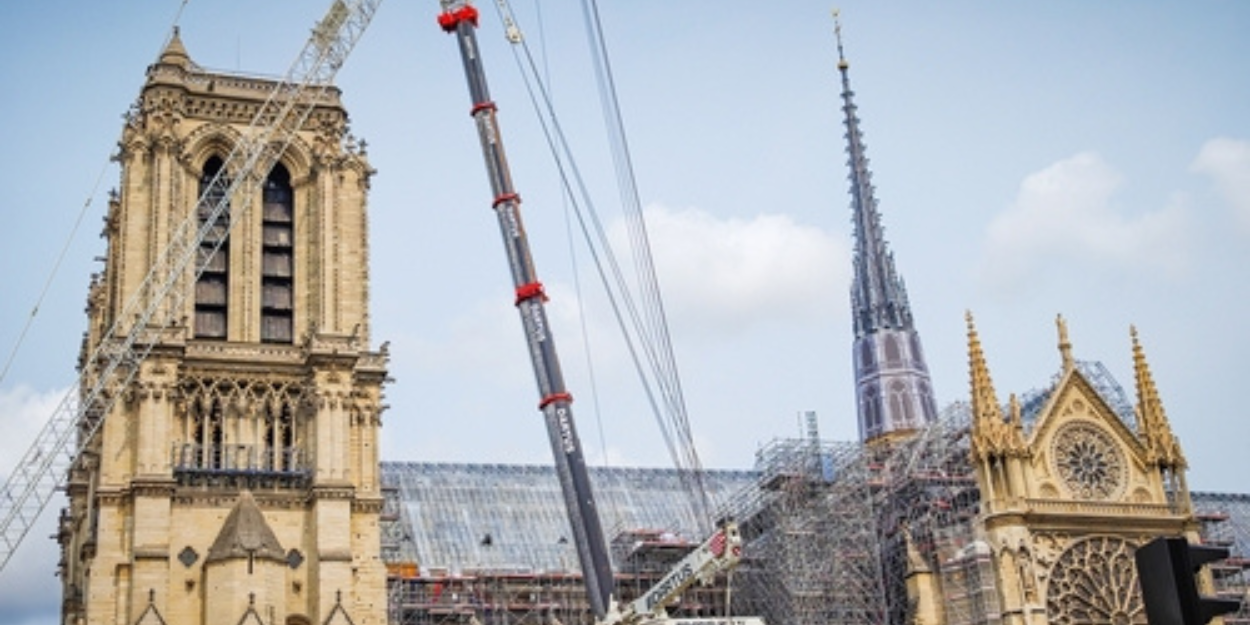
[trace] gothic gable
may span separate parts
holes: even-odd
[[[996,587],[1001,591],[1003,613],[1023,623],[1146,623],[1131,557],[1137,546],[1154,536],[1185,534],[1193,522],[1183,477],[1184,459],[1170,428],[1134,332],[1134,364],[1137,392],[1136,409],[1117,382],[1099,364],[1074,360],[1065,322],[1058,318],[1061,374],[1045,389],[1010,399],[1006,411],[996,396],[979,338],[969,319],[969,357],[972,382],[973,458],[982,499],[985,539],[993,554]],[[1170,473],[1176,480],[1163,483]]]
[[[1137,438],[1085,376],[1076,367],[1070,367],[1063,374],[1029,434],[1027,443],[1033,451],[1032,469],[1038,493],[1042,498],[1090,501],[1133,501],[1144,503],[1150,501],[1145,460],[1145,450]]]

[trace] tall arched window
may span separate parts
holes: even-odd
[[[265,342],[282,343],[293,343],[293,231],[293,194],[288,170],[279,163],[270,173],[265,182],[263,191],[262,246],[262,276],[261,340]]]
[[[195,310],[194,333],[197,338],[226,340],[228,328],[229,280],[229,242],[227,236],[230,213],[228,204],[213,222],[200,244],[197,257],[197,267],[202,269],[195,286]],[[223,161],[215,155],[205,163],[202,169],[199,187],[199,196],[201,200],[197,206],[197,214],[201,229],[208,223],[216,206],[223,201],[229,182],[226,172],[222,171]]]
[[[199,402],[192,408],[191,427],[192,448],[194,453],[193,466],[199,469],[222,469],[224,441],[223,407],[219,398],[211,398]]]
[[[888,395],[893,421],[892,425],[910,426],[915,425],[915,418],[911,394],[905,384],[896,380],[891,383]]]
[[[885,360],[888,366],[897,366],[901,365],[901,352],[897,337],[886,335],[884,343]]]
[[[295,437],[291,406],[285,402],[280,403],[274,402],[265,407],[263,433],[264,458],[262,469],[269,471],[290,471],[295,469],[294,446]]]
[[[876,369],[873,344],[872,340],[864,340],[860,345],[860,366],[865,369],[874,370]]]

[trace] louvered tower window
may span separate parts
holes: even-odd
[[[196,266],[203,268],[195,284],[195,310],[194,331],[196,338],[223,340],[227,339],[229,292],[229,242],[227,236],[230,213],[228,203],[216,219],[212,219],[213,210],[223,201],[229,182],[220,157],[212,157],[204,165],[201,173],[197,211],[200,228],[213,221],[199,247]]]
[[[265,180],[263,194],[263,216],[262,267],[261,284],[262,290],[261,341],[273,343],[291,343],[293,339],[293,257],[294,253],[293,238],[293,193],[290,183],[290,174],[284,166],[278,163]]]

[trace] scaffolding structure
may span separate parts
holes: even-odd
[[[384,505],[382,517],[383,553],[388,567],[389,621],[396,625],[584,623],[593,623],[555,469],[548,466],[487,464],[383,463]],[[674,564],[701,543],[680,472],[671,469],[591,468],[590,476],[602,508],[600,513],[610,538],[619,601],[631,601],[659,580]],[[722,614],[732,591],[726,582],[686,592],[670,612],[675,617],[695,617]],[[755,482],[755,473],[748,471],[711,471],[706,483],[713,500],[725,499]]]
[[[978,519],[981,500],[969,454],[970,408],[965,402],[949,406],[936,422],[907,436],[869,445],[821,440],[813,425],[805,437],[773,441],[758,451],[753,471],[707,471],[708,484],[720,515],[737,519],[745,540],[744,558],[730,578],[684,593],[672,616],[753,615],[775,624],[901,625],[919,620],[954,625],[996,625],[1004,621],[993,558]],[[389,568],[390,622],[397,625],[492,624],[592,624],[556,479],[550,467],[507,465],[384,463],[383,554]],[[609,536],[619,597],[626,601],[640,594],[699,542],[678,472],[670,469],[595,469],[591,472]],[[1229,548],[1234,557],[1210,566],[1216,593],[1245,600],[1250,568],[1250,496],[1196,492],[1191,497],[1203,542]],[[1250,625],[1250,611],[1225,617],[1230,625]],[[926,606],[913,598],[925,595],[941,598]]]
[[[1216,595],[1242,601],[1242,607],[1237,613],[1223,616],[1226,625],[1250,625],[1250,556],[1250,499],[1250,495],[1243,494],[1210,493],[1196,492],[1191,494],[1195,516],[1200,524],[1200,535],[1203,543],[1228,549],[1231,556],[1225,560],[1209,565]]]
[[[974,523],[980,497],[968,458],[968,407],[962,403],[947,409],[938,421],[910,436],[875,445],[821,441],[810,427],[808,439],[777,440],[757,453],[758,482],[731,501],[732,513],[742,519],[747,546],[741,612],[760,615],[768,622],[802,625],[825,623],[868,624],[909,622],[918,607],[908,601],[908,579],[924,575],[934,576],[948,597],[964,597],[941,606],[948,624],[997,623],[1001,617],[989,570],[988,549],[976,539]]]

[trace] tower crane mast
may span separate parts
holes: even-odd
[[[299,56],[257,112],[249,126],[193,209],[171,232],[170,241],[99,341],[97,349],[83,360],[79,376],[0,490],[0,573],[92,439],[117,400],[133,380],[141,364],[159,342],[164,327],[179,327],[187,294],[186,279],[193,281],[203,272],[216,248],[196,259],[207,234],[215,228],[228,231],[251,203],[257,177],[265,175],[276,163],[332,83],[333,78],[371,21],[382,0],[334,0],[324,18],[317,24]],[[218,247],[225,239],[224,232],[217,240]],[[222,179],[227,171],[233,178]]]

